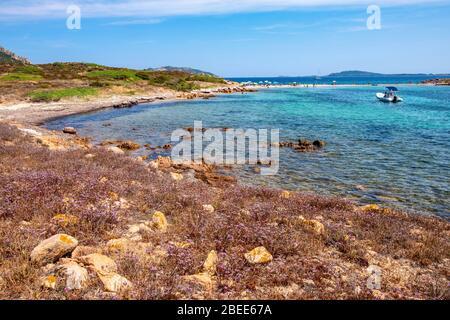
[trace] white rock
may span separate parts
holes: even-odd
[[[103,284],[106,291],[113,292],[117,292],[124,291],[131,288],[132,284],[129,280],[122,276],[116,273],[105,273],[99,272],[98,275]]]
[[[109,151],[115,154],[125,154],[125,152],[121,149],[115,146],[110,146],[109,148],[108,146],[108,151]]]
[[[70,290],[79,290],[85,288],[87,284],[88,278],[88,271],[82,267],[74,261],[69,262],[65,263],[60,266],[59,267],[66,279],[66,288]]]
[[[203,210],[206,212],[210,213],[214,213],[215,209],[212,205],[208,204],[204,204],[206,205],[203,205]]]

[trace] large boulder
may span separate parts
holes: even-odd
[[[83,289],[87,286],[88,278],[89,278],[87,270],[74,261],[67,261],[58,267],[59,272],[65,279],[65,287],[69,290],[78,290]]]
[[[32,251],[30,257],[32,262],[37,264],[42,265],[55,262],[67,254],[71,253],[78,245],[78,241],[74,238],[66,234],[57,234],[45,240],[44,240],[35,247]]]

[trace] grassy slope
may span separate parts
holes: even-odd
[[[34,65],[12,64],[2,63],[0,67],[0,95],[5,95],[15,96],[25,99],[30,96],[33,101],[55,101],[62,98],[85,96],[105,91],[113,87],[121,87],[133,92],[145,91],[152,87],[158,87],[185,92],[200,88],[199,83],[209,84],[217,84],[224,83],[223,79],[205,75],[193,75],[185,72],[175,71],[144,71],[121,68],[113,68],[95,64],[81,63],[54,63],[42,65]],[[81,88],[95,88],[99,91],[85,89]]]
[[[174,182],[169,175],[123,155],[114,155],[98,148],[87,150],[51,151],[19,133],[15,128],[0,124],[0,224],[0,276],[3,287],[0,291],[0,298],[67,299],[94,298],[111,298],[103,294],[101,284],[92,280],[86,290],[66,291],[63,284],[55,290],[43,289],[40,285],[41,270],[29,263],[29,255],[34,246],[44,239],[57,233],[66,233],[76,237],[82,246],[89,246],[113,258],[118,263],[119,273],[134,283],[132,291],[117,298],[158,299],[192,298],[197,297],[224,299],[259,298],[291,299],[414,298],[448,298],[449,223],[438,219],[408,215],[388,210],[356,210],[352,203],[339,199],[299,193],[287,198],[280,196],[280,191],[263,188],[252,188],[236,185],[213,188],[200,181],[185,180]],[[136,242],[130,251],[115,252],[105,247],[107,240],[122,237],[129,225],[149,218],[154,209],[165,213],[170,224],[167,233],[143,232],[141,242]],[[212,291],[200,291],[182,281],[184,276],[200,272],[207,253],[214,248],[220,257]],[[268,264],[249,265],[244,258],[244,253],[262,244],[272,253],[274,260]],[[368,290],[366,286],[367,268],[372,263],[382,268],[382,292]],[[299,215],[322,221],[326,231],[322,235],[312,232],[307,225],[299,222]],[[75,215],[79,220],[76,224],[62,225],[51,218],[59,213]],[[148,251],[136,254],[133,249],[144,243],[150,244]],[[130,205],[119,208],[110,205],[120,197]],[[214,213],[205,212],[201,207],[209,203],[217,209]],[[85,158],[86,153],[96,155],[93,159]],[[175,242],[186,242],[186,246],[176,246]],[[163,251],[163,259],[155,259]]]

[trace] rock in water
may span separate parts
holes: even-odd
[[[117,146],[117,147],[121,148],[120,149],[133,151],[134,150],[140,149],[142,147],[139,144],[132,141],[124,141]]]
[[[318,148],[321,148],[325,146],[325,142],[320,140],[315,140],[313,143],[314,146]]]
[[[249,252],[248,252],[244,255],[247,261],[252,264],[256,264],[267,263],[273,260],[273,258],[269,251],[265,248],[265,247],[262,246],[255,248]]]
[[[37,246],[32,250],[30,257],[32,262],[41,265],[43,265],[54,262],[65,255],[70,253],[77,247],[78,241],[74,238],[68,235],[64,234],[57,234],[43,241]]]
[[[71,134],[76,134],[77,132],[75,128],[71,127],[65,127],[63,130],[64,133]]]

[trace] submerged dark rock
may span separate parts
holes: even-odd
[[[320,140],[316,140],[312,142],[308,140],[304,139],[299,139],[297,143],[289,141],[281,142],[279,143],[279,147],[282,148],[287,148],[285,147],[291,148],[296,151],[299,152],[313,152],[318,150],[324,147],[326,144],[324,141]]]

